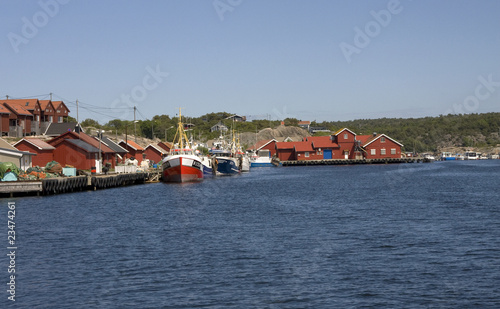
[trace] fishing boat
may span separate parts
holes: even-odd
[[[240,173],[240,166],[238,158],[233,157],[231,151],[223,149],[212,149],[208,151],[215,159],[214,167],[216,167],[216,175],[221,176],[226,176],[235,175]]]
[[[456,156],[454,155],[450,152],[442,152],[440,160],[443,161],[456,160]]]
[[[271,157],[270,150],[264,149],[260,150],[256,153],[257,154],[252,155],[250,159],[251,167],[271,167],[273,166]]]
[[[199,181],[203,179],[203,165],[201,159],[195,153],[191,147],[183,126],[181,115],[181,111],[179,108],[179,119],[177,131],[173,141],[174,147],[170,150],[169,154],[162,162],[162,180],[165,182],[182,182]]]

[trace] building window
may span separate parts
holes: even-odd
[[[63,117],[59,116],[58,118],[58,122],[61,123],[63,122]]]
[[[348,139],[348,135],[346,132],[344,135],[344,139]]]
[[[385,141],[385,137],[381,137],[380,141],[381,143],[385,143],[386,139]]]
[[[386,149],[382,149],[380,150],[381,154],[381,155],[385,155],[386,153]]]
[[[394,155],[396,154],[396,149],[394,148],[391,149],[391,154]]]
[[[305,157],[309,157],[309,152],[305,152]]]
[[[371,149],[371,155],[376,155],[376,149]]]

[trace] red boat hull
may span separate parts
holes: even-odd
[[[163,171],[162,178],[164,182],[186,182],[199,181],[203,179],[203,174],[201,165],[201,161],[193,160],[192,158],[178,157],[171,160],[166,161],[163,165]]]

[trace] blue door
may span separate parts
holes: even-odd
[[[324,150],[323,153],[323,159],[332,159],[332,150]]]

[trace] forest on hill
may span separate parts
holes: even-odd
[[[419,152],[432,151],[439,151],[443,149],[455,147],[490,148],[500,146],[500,113],[444,115],[437,117],[413,118],[396,118],[362,119],[347,121],[311,122],[311,126],[325,127],[333,132],[345,127],[350,129],[359,135],[378,133],[383,133],[399,141],[405,145],[405,151],[415,151]],[[256,120],[244,122],[234,122],[227,118],[234,114],[223,112],[206,114],[200,117],[186,118],[182,120],[186,124],[191,124],[192,128],[189,133],[196,139],[203,142],[218,137],[219,132],[209,132],[213,125],[221,123],[239,133],[256,133],[264,129],[278,127],[282,121]],[[137,135],[151,139],[158,138],[171,141],[175,134],[178,118],[165,115],[158,115],[149,120],[140,120],[135,124]],[[134,122],[115,119],[103,125],[92,119],[87,119],[82,122],[83,127],[91,127],[105,130],[110,134],[134,134]],[[289,118],[284,120],[285,126],[298,126],[299,119]]]

